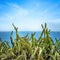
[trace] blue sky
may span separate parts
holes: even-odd
[[[19,31],[40,31],[41,29],[41,24],[44,24],[46,22],[50,30],[51,29],[53,31],[60,31],[60,0],[0,0],[0,31],[9,31],[13,30],[12,23],[13,23],[17,26]]]

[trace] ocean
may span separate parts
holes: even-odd
[[[10,45],[11,41],[10,43],[10,37],[11,31],[7,32],[0,32],[0,38],[4,41],[8,41]],[[50,34],[51,38],[55,41],[55,38],[60,39],[60,32],[51,32]],[[34,32],[29,31],[23,31],[25,32],[21,31],[19,32],[18,32],[21,37],[25,36],[28,32],[29,36],[32,35],[30,34]],[[42,31],[38,32],[40,31],[36,32],[35,37],[38,38],[40,36],[41,32]],[[15,39],[15,32],[13,32],[13,39]]]

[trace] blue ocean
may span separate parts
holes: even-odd
[[[0,38],[4,41],[8,41],[10,45],[10,37],[11,31],[8,32],[0,32]],[[55,38],[60,39],[60,32],[51,32],[50,34],[51,38],[55,41]],[[25,32],[21,31],[19,32],[18,32],[21,37],[25,36],[28,32],[29,36],[32,35],[30,34],[34,32],[29,31],[23,31]],[[39,32],[36,32],[35,36],[36,38],[40,37],[41,32],[37,31]],[[15,32],[13,32],[13,39],[15,39]]]

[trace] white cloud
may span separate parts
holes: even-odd
[[[1,24],[1,27],[3,27],[6,26],[6,29],[5,30],[11,30],[11,27],[12,27],[12,23],[14,23],[14,24],[19,27],[19,30],[25,31],[24,30],[29,30],[29,31],[37,31],[37,30],[40,30],[39,25],[41,24],[36,20],[34,18],[31,18],[31,16],[29,18],[28,15],[29,15],[29,11],[25,9],[24,9],[19,6],[15,4],[12,5],[8,5],[11,6],[11,9],[13,11],[13,13],[10,12],[9,13],[6,13],[4,14],[4,17],[2,17],[3,19],[2,20],[6,20],[4,22],[7,22],[8,23],[8,25],[5,23],[5,25],[2,26]],[[8,26],[10,26],[8,27]],[[3,29],[3,28],[2,29]]]
[[[21,31],[27,30],[32,31],[40,31],[41,29],[41,24],[43,23],[44,25],[45,22],[49,24],[48,26],[50,26],[51,23],[51,29],[53,29],[54,25],[53,26],[52,28],[52,24],[56,24],[55,25],[58,23],[60,23],[60,19],[51,20],[53,19],[52,18],[49,14],[49,10],[48,9],[44,9],[43,11],[36,10],[33,8],[32,10],[28,10],[23,8],[20,6],[16,4],[8,4],[9,8],[8,10],[10,10],[8,12],[4,13],[4,15],[0,18],[0,22],[1,26],[0,24],[0,30],[12,30],[13,28],[12,27],[12,23],[14,23],[19,29]],[[36,5],[37,9],[40,5],[41,4],[37,4],[36,2]],[[51,19],[49,19],[50,17]],[[53,15],[52,14],[52,16],[53,16]],[[6,27],[6,28],[5,29],[5,27]]]
[[[58,19],[49,19],[47,22],[46,20],[47,23],[56,24],[60,24],[60,18]]]
[[[0,21],[1,25],[0,26],[0,30],[11,30],[11,26],[13,22],[14,23],[18,25],[19,22],[22,24],[22,22],[23,18],[29,14],[28,10],[24,9],[19,6],[15,4],[11,5],[7,5],[10,7],[9,10],[10,8],[9,12],[4,13],[2,17],[0,15]],[[6,27],[6,29],[2,29],[5,27]],[[11,11],[10,12],[10,10],[11,10]],[[22,26],[20,26],[20,27],[21,27]],[[19,27],[19,26],[18,26],[18,27]]]

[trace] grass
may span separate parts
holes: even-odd
[[[14,26],[16,25],[12,24],[14,28],[14,29],[16,32],[16,39],[14,39],[12,38],[13,32],[11,32],[10,38],[12,46],[12,49],[9,45],[8,42],[2,42],[1,38],[0,41],[0,60],[60,60],[60,40],[57,40],[57,38],[55,44],[53,40],[50,36],[50,31],[47,27],[46,22],[45,25],[41,25],[42,27],[42,31],[40,37],[37,39],[34,37],[35,33],[32,33],[30,38],[29,36],[28,38],[28,34],[23,37],[20,37],[18,33],[18,28]]]

